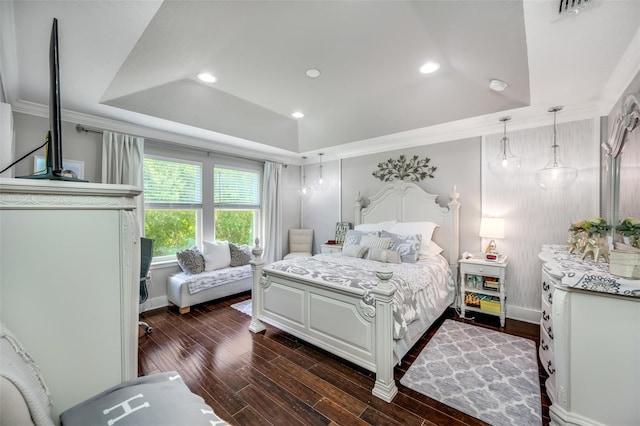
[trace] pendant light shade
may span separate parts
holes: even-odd
[[[521,167],[521,159],[512,154],[509,144],[509,140],[506,135],[506,124],[512,117],[507,116],[499,119],[504,125],[503,136],[500,141],[500,150],[494,159],[491,160],[488,164],[488,168],[494,175],[500,179],[503,179],[513,177]]]
[[[547,111],[554,113],[552,156],[544,168],[538,170],[535,175],[535,179],[539,186],[544,189],[563,189],[567,188],[573,184],[577,177],[578,171],[576,168],[565,166],[562,162],[558,150],[556,124],[556,118],[557,112],[562,110],[561,106],[551,108]]]
[[[318,178],[315,183],[315,187],[320,191],[323,191],[329,188],[329,182],[327,178],[323,175],[322,156],[324,155],[323,153],[319,153],[320,162],[319,167],[319,174]]]
[[[307,157],[302,156],[303,161],[301,166],[302,170],[302,185],[300,191],[300,195],[306,198],[312,197],[313,193],[313,188],[309,185],[307,183],[306,179],[306,175],[304,163]]]

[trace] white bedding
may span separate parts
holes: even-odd
[[[170,282],[182,285],[187,284],[190,293],[192,295],[214,287],[238,281],[252,276],[251,265],[242,265],[244,266],[230,267],[210,271],[206,271],[199,274],[187,274],[183,272],[174,275],[170,277]]]
[[[441,255],[427,257],[415,263],[386,264],[394,271],[391,283],[396,289],[393,299],[394,339],[413,340],[413,336],[406,336],[410,324],[417,320],[431,318],[436,311],[438,317],[442,312],[441,307],[443,303],[450,304],[453,299],[455,286],[451,271],[447,262]],[[313,257],[302,257],[276,262],[266,266],[264,270],[273,270],[285,275],[300,277],[329,286],[348,287],[362,293],[365,303],[374,304],[373,298],[368,291],[379,282],[374,272],[381,266],[379,262],[333,254],[320,254]]]

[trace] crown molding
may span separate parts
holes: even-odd
[[[177,126],[185,133],[177,133],[141,124],[121,121],[63,109],[61,113],[62,121],[78,124],[96,130],[107,130],[129,134],[177,146],[185,146],[202,150],[208,152],[229,155],[257,160],[299,165],[302,161],[299,154],[235,137],[182,125]],[[48,118],[49,114],[48,106],[27,101],[19,100],[12,104],[13,112]],[[155,121],[166,126],[167,121],[144,116],[140,121],[151,122]]]
[[[17,63],[17,52],[15,36],[15,30],[13,6],[13,1],[0,1],[0,80],[2,84],[3,94],[6,103],[12,103],[17,97],[19,81]]]

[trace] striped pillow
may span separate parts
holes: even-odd
[[[367,247],[373,248],[388,249],[391,243],[391,238],[383,238],[375,236],[363,236],[360,242],[360,245],[369,246]]]

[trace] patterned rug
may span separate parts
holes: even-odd
[[[252,314],[252,301],[253,300],[249,299],[244,301],[233,304],[231,307],[241,312],[246,315],[251,316]]]
[[[530,340],[446,319],[443,324],[416,359],[401,380],[401,384],[442,403],[493,425],[541,425],[541,401],[535,341]]]

